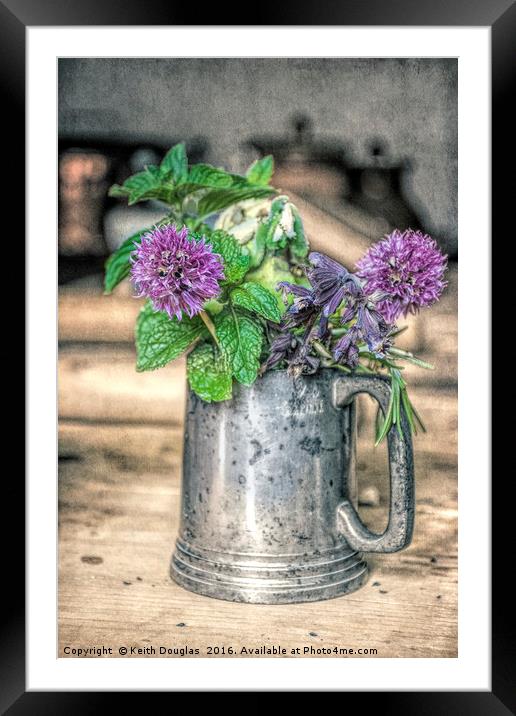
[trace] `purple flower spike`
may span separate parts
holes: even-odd
[[[307,271],[307,276],[314,289],[314,298],[317,305],[322,306],[324,315],[329,316],[333,314],[346,296],[354,296],[361,292],[360,281],[343,266],[339,263],[324,255],[313,251],[309,256],[309,260],[312,265]]]
[[[447,257],[441,253],[435,241],[429,236],[419,231],[409,229],[403,232],[396,230],[379,242],[373,245],[365,255],[357,264],[357,275],[365,281],[365,291],[370,295],[376,292],[385,297],[377,303],[378,309],[388,323],[393,323],[402,314],[415,313],[422,307],[429,306],[438,300],[447,283],[443,279],[447,264]]]
[[[290,307],[291,313],[296,313],[311,307],[314,302],[313,297],[313,293],[310,289],[284,281],[277,284],[277,290],[281,291],[283,299],[287,306],[289,294],[293,296],[293,301]]]
[[[336,360],[341,363],[347,365],[351,368],[357,367],[359,360],[359,351],[357,345],[360,335],[358,329],[353,327],[339,339],[335,346],[334,355]]]
[[[201,311],[206,301],[217,296],[220,291],[219,281],[224,279],[223,264],[220,256],[213,253],[210,245],[206,243],[204,237],[200,240],[190,238],[186,226],[179,230],[174,225],[164,225],[156,228],[145,235],[131,256],[131,278],[137,290],[137,297],[149,297],[155,310],[166,312],[170,318],[175,316],[180,321],[184,312],[191,318]]]
[[[319,366],[320,361],[316,358],[308,354],[310,347],[308,343],[302,341],[301,339],[290,332],[286,332],[278,335],[271,344],[270,354],[262,368],[262,373],[269,369],[274,368],[284,361],[287,363],[287,371],[289,375],[296,376],[302,374],[310,374],[315,372]]]
[[[366,305],[360,305],[357,312],[357,326],[360,330],[363,338],[366,342],[370,350],[376,351],[378,346],[382,344],[389,331],[389,327],[382,316],[379,311]]]
[[[299,345],[299,339],[290,332],[286,332],[278,335],[271,344],[270,353],[265,364],[265,369],[273,368],[282,361],[287,359]]]
[[[285,282],[280,282],[276,288],[282,292],[285,303],[288,304],[288,296],[292,296],[293,300],[283,317],[281,324],[282,328],[291,329],[307,323],[321,310],[314,304],[314,292],[302,286]]]

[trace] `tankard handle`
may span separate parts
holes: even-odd
[[[410,543],[413,531],[414,513],[414,477],[411,433],[403,406],[401,406],[401,436],[396,426],[392,426],[387,435],[390,478],[390,505],[388,525],[383,534],[375,534],[364,525],[351,502],[346,499],[337,508],[337,527],[352,549],[367,552],[394,552],[402,549]],[[388,408],[391,387],[388,378],[377,376],[345,376],[336,380],[334,386],[334,403],[336,407],[341,408],[349,404],[358,393],[367,393],[376,399],[385,415]]]

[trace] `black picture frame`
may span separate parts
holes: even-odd
[[[514,199],[514,183],[506,179],[515,165],[513,143],[514,121],[510,106],[515,86],[516,6],[512,0],[383,0],[343,1],[339,4],[317,0],[286,0],[273,6],[266,0],[254,12],[248,23],[236,21],[232,11],[219,5],[202,9],[204,25],[295,25],[490,26],[492,35],[492,236],[501,247],[502,237],[515,224],[508,219]],[[25,33],[27,26],[128,25],[194,25],[198,9],[163,0],[126,0],[122,3],[112,0],[0,0],[0,64],[3,117],[5,124],[4,166],[9,172],[9,212],[17,217],[16,230],[21,234],[25,212],[23,194],[25,87]],[[513,561],[511,547],[511,501],[507,497],[507,481],[514,478],[505,469],[493,470],[492,564],[493,576],[492,609],[492,692],[371,692],[367,694],[367,706],[377,708],[379,713],[414,714],[473,714],[492,715],[516,713],[516,663],[514,593],[506,573]],[[0,711],[15,716],[23,714],[83,714],[121,707],[122,693],[25,692],[24,533],[24,486],[22,477],[12,470],[4,496],[12,522],[5,537],[3,572],[4,576],[2,627],[0,643]],[[510,442],[509,425],[494,416],[492,454],[497,454]],[[497,268],[497,281],[493,283],[493,300],[509,275],[509,265]],[[132,708],[148,706],[148,695],[130,693]],[[489,266],[480,282],[484,300],[490,300]],[[365,694],[346,694],[347,709],[353,696],[363,699]],[[496,329],[496,316],[493,312],[493,333]],[[497,392],[493,373],[493,395]],[[510,240],[515,243],[512,229]],[[16,181],[16,166],[20,175]]]

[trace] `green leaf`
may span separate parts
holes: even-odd
[[[393,424],[394,393],[392,389],[392,382],[391,384],[390,397],[386,414],[384,416],[383,423],[381,429],[376,437],[375,443],[375,447],[385,438]]]
[[[276,295],[266,288],[259,284],[254,282],[247,282],[232,290],[230,295],[233,304],[239,306],[277,323],[281,320],[281,312],[278,305]]]
[[[170,194],[169,198],[171,203],[180,203],[189,195],[212,190],[233,190],[244,187],[251,188],[251,186],[244,177],[237,175],[231,174],[222,169],[219,169],[207,164],[198,164],[192,166],[183,181],[176,186]],[[253,187],[255,191],[258,187]]]
[[[232,395],[232,372],[224,354],[220,353],[211,343],[202,343],[193,350],[187,357],[187,375],[191,389],[203,400],[207,402],[216,402],[230,399]]]
[[[265,253],[267,226],[263,223],[259,223],[258,227],[255,232],[254,236],[251,240],[247,242],[246,247],[250,257],[250,270],[259,267],[263,260],[265,255]]]
[[[412,353],[399,349],[394,348],[396,347],[390,347],[389,352],[401,360],[404,360],[417,366],[426,369],[430,370],[434,370],[435,368],[433,365],[416,357]]]
[[[216,168],[210,165],[200,163],[192,166],[188,174],[187,183],[197,185],[203,188],[209,188],[230,187],[235,184],[235,176],[222,169]]]
[[[272,202],[269,215],[264,224],[266,228],[265,235],[265,243],[267,248],[273,250],[282,249],[286,247],[287,243],[287,235],[281,223],[284,211],[288,204],[288,197],[284,196],[279,196]]]
[[[396,425],[396,428],[400,437],[402,437],[401,420],[400,392],[400,387],[398,382],[394,382],[396,383],[392,383],[392,389],[394,394],[393,403],[393,421]]]
[[[191,232],[200,236],[207,236],[212,233],[212,228],[207,224],[203,223],[198,217],[192,216],[187,216],[183,218],[183,225],[186,225]]]
[[[171,182],[164,179],[158,167],[150,165],[143,171],[133,175],[126,180],[122,186],[116,185],[112,186],[109,192],[110,196],[127,196],[129,206],[139,201],[150,199],[157,199],[170,204],[170,195],[174,185]]]
[[[290,250],[297,258],[304,258],[308,255],[309,249],[309,245],[305,235],[303,224],[297,208],[293,205],[291,207],[294,219],[294,223],[293,227],[294,231],[294,235],[290,242]]]
[[[274,163],[272,155],[268,155],[263,158],[257,160],[251,164],[246,173],[246,177],[250,183],[264,186],[270,183],[274,170]]]
[[[266,255],[260,266],[256,269],[246,274],[246,280],[258,283],[268,289],[276,298],[279,310],[284,313],[285,306],[282,298],[280,292],[275,290],[279,282],[286,281],[290,283],[297,282],[294,276],[291,272],[288,262],[280,256]]]
[[[161,163],[160,168],[162,175],[165,175],[170,173],[175,184],[180,184],[187,180],[188,172],[188,162],[186,154],[185,143],[181,143],[177,144],[168,151]]]
[[[170,319],[166,313],[154,311],[152,305],[149,301],[140,312],[137,320],[136,329],[137,371],[153,370],[162,367],[180,355],[199,337],[208,335],[204,324],[199,317],[195,316],[191,319],[184,315],[181,321],[175,318]]]
[[[167,153],[159,167],[151,165],[144,170],[128,178],[122,186],[114,185],[110,190],[110,196],[127,196],[129,205],[147,199],[156,199],[178,208],[186,197],[193,194],[199,199],[198,214],[202,217],[208,216],[233,204],[248,199],[265,197],[275,192],[273,188],[252,182],[245,177],[205,164],[197,164],[188,169],[184,142],[176,145]]]
[[[222,311],[224,307],[224,303],[219,302],[217,299],[212,299],[206,302],[205,301],[203,308],[205,312],[207,312],[210,316],[214,316],[218,314]]]
[[[105,266],[105,271],[104,286],[106,294],[110,294],[119,283],[129,275],[131,266],[130,259],[131,253],[136,249],[136,245],[141,241],[141,237],[150,229],[144,229],[125,240],[121,245],[107,260]]]
[[[277,251],[288,247],[293,255],[300,260],[308,255],[309,247],[305,234],[302,221],[297,208],[292,204],[287,196],[278,196],[272,202],[269,215],[260,228],[262,239],[267,249]]]
[[[412,413],[412,409],[408,395],[406,389],[402,389],[400,395],[401,393],[401,399],[405,412],[406,416],[412,432],[417,436],[417,427]]]
[[[227,360],[237,381],[245,385],[251,385],[257,378],[259,367],[259,360],[262,347],[263,335],[263,329],[259,322],[247,316],[238,313],[233,309],[224,311],[215,317],[215,326],[221,349]]]
[[[221,285],[236,283],[241,280],[248,270],[250,260],[247,254],[233,236],[222,230],[216,230],[207,236],[207,240],[212,246],[214,253],[218,254],[222,257],[224,264],[224,272],[225,278]]]
[[[209,192],[199,200],[198,207],[199,216],[206,217],[214,213],[219,212],[235,203],[250,199],[259,199],[271,195],[275,191],[270,187],[249,186],[233,187],[214,190]]]

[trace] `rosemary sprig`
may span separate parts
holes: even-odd
[[[375,446],[379,445],[380,442],[385,438],[389,431],[392,426],[392,418],[394,402],[394,390],[391,391],[388,407],[386,413],[384,417],[383,423],[376,437]]]
[[[391,428],[395,426],[400,436],[402,436],[402,413],[404,412],[411,431],[417,436],[418,425],[424,433],[426,430],[421,418],[410,400],[407,390],[407,386],[398,368],[390,368],[391,388],[391,394],[388,408],[382,424],[378,413],[376,422],[377,428],[377,435],[375,445],[376,446],[385,438]]]
[[[393,347],[389,347],[389,355],[395,356],[402,360],[405,360],[419,367],[431,370],[433,370],[436,368],[431,364],[426,362],[416,357],[412,353]]]

